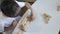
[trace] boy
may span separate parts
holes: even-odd
[[[0,33],[2,34],[2,32],[10,30],[15,28],[15,27],[17,23],[15,19],[17,19],[14,17],[17,17],[19,13],[19,12],[21,9],[22,8],[25,6],[31,10],[31,14],[29,18],[31,22],[32,19],[33,21],[34,16],[33,18],[33,14],[32,10],[33,12],[31,5],[28,3],[24,2],[12,1],[8,0],[4,0],[1,5],[2,17],[0,17],[0,25],[1,23],[0,28]]]

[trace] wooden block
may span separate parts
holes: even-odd
[[[57,7],[57,11],[60,11],[60,5],[58,6]]]
[[[19,26],[19,27],[22,31],[26,31],[26,30],[28,26],[29,22],[26,17]]]
[[[44,22],[47,23],[48,23],[49,19],[50,21],[51,16],[45,13],[43,15]]]

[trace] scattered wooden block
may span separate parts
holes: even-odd
[[[50,21],[51,16],[45,13],[43,15],[44,22],[47,23],[48,23],[49,19]]]
[[[58,6],[57,7],[57,11],[60,11],[60,5]]]

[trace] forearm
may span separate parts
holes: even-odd
[[[18,23],[14,20],[12,24],[8,27],[6,27],[5,26],[4,31],[7,31],[15,28],[17,24]]]
[[[31,16],[33,16],[33,10],[32,5],[28,4],[30,3],[25,2],[25,6],[29,9],[31,10]]]
[[[9,26],[10,27],[5,27],[4,30],[5,31],[11,30],[13,27]]]
[[[28,19],[30,22],[34,20],[35,18],[35,17],[32,6],[28,3],[26,1],[25,5],[27,8],[31,10],[30,16],[28,16]]]

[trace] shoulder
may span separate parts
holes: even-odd
[[[0,32],[3,32],[4,30],[4,24],[2,18],[2,12],[0,12]]]
[[[1,11],[0,14],[0,18],[3,17],[3,13]]]
[[[25,2],[20,2],[16,1],[16,2],[22,9],[25,5]]]
[[[10,26],[15,19],[15,18],[4,17],[0,19],[1,23],[5,24],[4,25],[4,27],[6,27]]]

